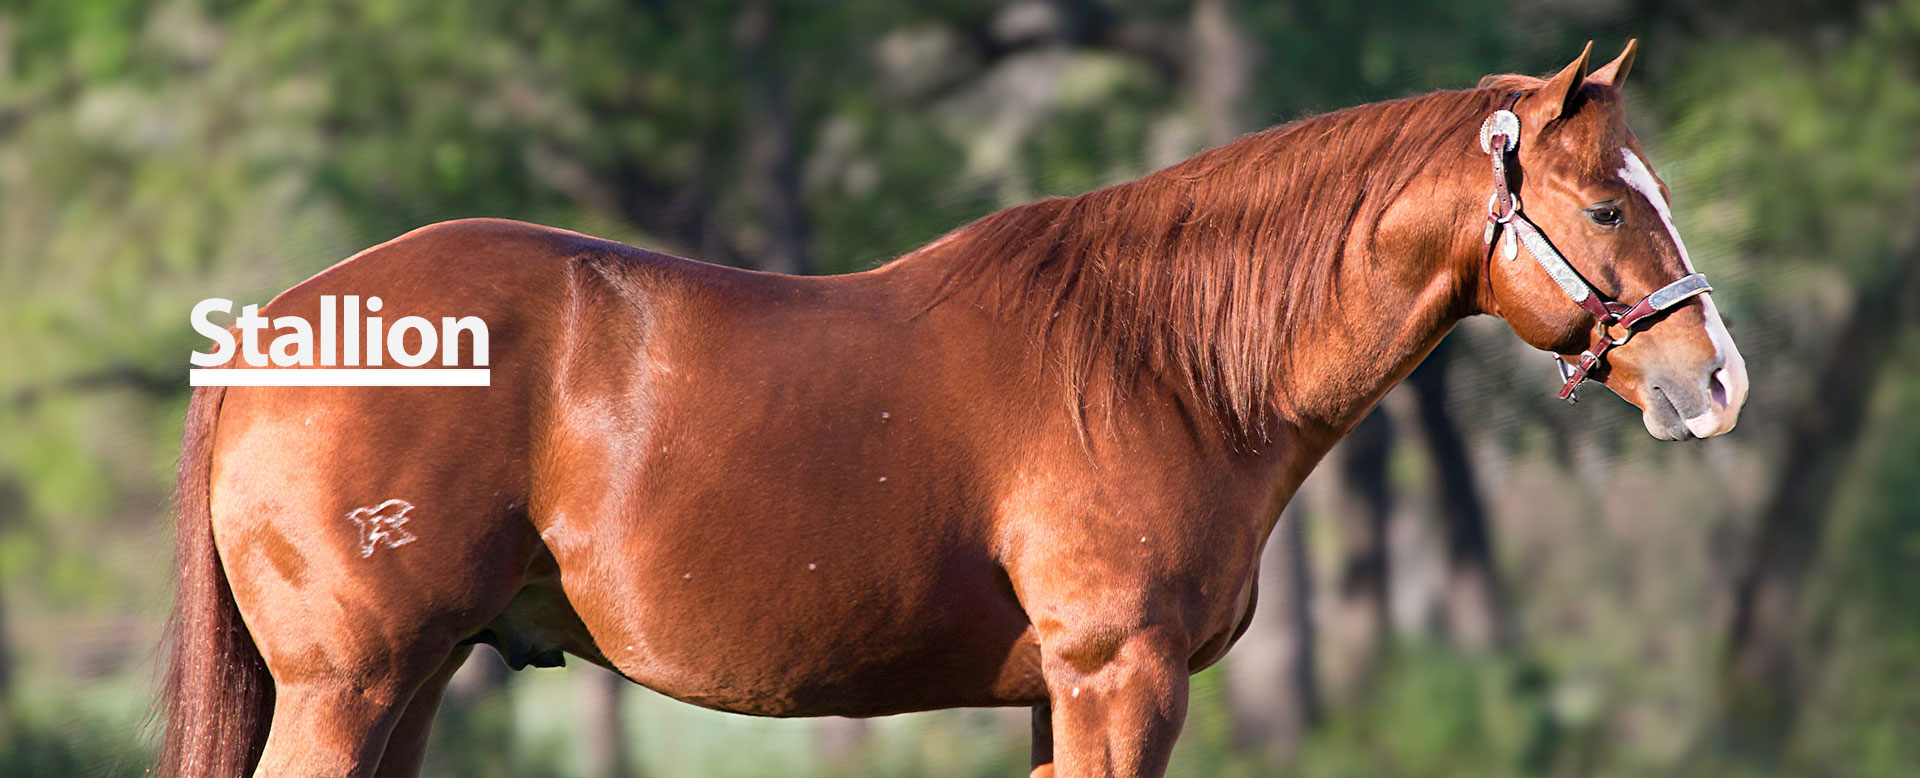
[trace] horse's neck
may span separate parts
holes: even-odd
[[[1407,186],[1409,194],[1387,208],[1379,226],[1355,224],[1349,250],[1339,259],[1333,298],[1294,339],[1294,364],[1278,376],[1274,402],[1279,426],[1269,434],[1287,437],[1287,445],[1274,448],[1301,477],[1424,359],[1459,320],[1473,313],[1480,276],[1480,245],[1473,220],[1470,171],[1451,171],[1438,187]],[[1432,191],[1453,192],[1452,202],[1433,202]]]
[[[1409,252],[1374,251],[1343,268],[1335,300],[1311,327],[1304,328],[1294,345],[1301,355],[1293,369],[1280,376],[1276,401],[1279,416],[1297,426],[1344,435],[1430,352],[1461,317],[1469,312],[1464,304],[1473,287],[1454,270],[1455,263],[1438,248],[1412,246]],[[1417,273],[1394,266],[1402,263],[1423,266]]]
[[[1339,256],[1301,257],[1295,261],[1334,262],[1329,294],[1282,345],[1288,356],[1272,369],[1270,412],[1252,440],[1236,441],[1231,447],[1285,459],[1288,469],[1309,468],[1420,362],[1461,317],[1471,312],[1479,279],[1478,240],[1471,159],[1429,162],[1425,176],[1445,177],[1440,181],[1416,180],[1382,208],[1354,209],[1374,214],[1360,223],[1301,227],[1345,230],[1349,235]],[[895,283],[948,312],[1003,309],[997,286],[953,282],[949,264],[960,259],[951,252],[980,251],[976,235],[957,235],[938,241],[886,270]],[[1206,365],[1191,366],[1183,379],[1179,367],[1156,366],[1163,384],[1192,404],[1195,417],[1218,411],[1188,380]],[[1191,258],[1132,253],[1125,258],[1147,268],[1171,268]],[[1319,174],[1337,180],[1340,171],[1292,171],[1296,175]],[[1109,230],[1114,220],[1091,220]],[[1248,325],[1281,325],[1242,319]],[[1048,363],[1043,349],[1034,363]]]

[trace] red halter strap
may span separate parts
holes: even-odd
[[[1553,355],[1564,381],[1558,395],[1562,400],[1577,402],[1576,389],[1604,364],[1606,352],[1629,341],[1634,334],[1649,325],[1647,319],[1711,289],[1702,273],[1688,274],[1652,292],[1633,305],[1604,300],[1601,294],[1573,268],[1522,210],[1521,198],[1510,186],[1510,166],[1517,165],[1516,154],[1520,129],[1519,119],[1512,109],[1521,95],[1513,93],[1484,121],[1479,134],[1480,147],[1491,159],[1495,190],[1488,204],[1488,220],[1484,234],[1490,257],[1503,226],[1512,232],[1504,246],[1507,260],[1515,259],[1518,245],[1522,247],[1571,300],[1595,318],[1600,340],[1592,349],[1583,351],[1576,365],[1569,365],[1557,354]],[[1618,326],[1624,334],[1613,337],[1608,328]]]

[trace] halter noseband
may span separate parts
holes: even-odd
[[[1603,365],[1608,350],[1625,343],[1647,325],[1648,318],[1712,289],[1701,273],[1690,273],[1652,292],[1633,305],[1603,300],[1601,294],[1574,269],[1523,212],[1519,195],[1510,189],[1509,168],[1510,156],[1516,153],[1520,129],[1519,119],[1512,110],[1521,95],[1513,94],[1483,123],[1478,136],[1482,151],[1491,157],[1495,191],[1489,201],[1487,223],[1483,239],[1491,256],[1502,225],[1514,233],[1504,245],[1505,259],[1515,259],[1517,252],[1516,243],[1525,246],[1529,254],[1566,295],[1595,318],[1600,341],[1592,349],[1583,351],[1577,365],[1569,365],[1557,354],[1552,355],[1564,382],[1557,396],[1570,403],[1577,401],[1576,389]],[[1609,333],[1609,328],[1617,325],[1624,333],[1616,338]]]

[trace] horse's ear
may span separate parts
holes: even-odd
[[[1594,71],[1590,76],[1593,80],[1609,85],[1617,90],[1621,88],[1627,75],[1633,64],[1637,51],[1637,39],[1630,39],[1621,53],[1611,62]]]
[[[1570,114],[1581,85],[1587,74],[1587,67],[1593,44],[1589,41],[1579,56],[1549,80],[1536,92],[1527,98],[1520,107],[1524,125],[1536,131],[1564,114]]]

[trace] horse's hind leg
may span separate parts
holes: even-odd
[[[418,775],[424,756],[433,720],[439,708],[450,679],[470,655],[472,646],[463,646],[455,649],[440,669],[417,689],[391,733],[375,774],[376,778],[412,778]]]
[[[375,775],[411,775],[417,770],[428,727],[448,677],[468,649],[455,647],[457,630],[444,628],[432,614],[423,611],[423,602],[452,602],[449,590],[428,592],[419,601],[388,588],[387,607],[377,611],[341,610],[325,606],[352,599],[345,586],[328,585],[307,593],[301,602],[254,593],[240,599],[252,602],[260,618],[248,620],[275,680],[276,694],[271,726],[257,776],[314,776],[358,778]],[[504,605],[483,600],[463,603],[480,614]],[[489,577],[512,578],[506,570]],[[485,618],[477,613],[467,619]]]
[[[507,608],[539,540],[522,514],[488,503],[493,490],[424,483],[363,483],[322,490],[276,474],[292,468],[262,467],[267,476],[236,480],[213,497],[215,540],[238,607],[275,682],[275,706],[258,776],[335,776],[357,778],[373,775],[397,726],[402,732],[400,764],[417,761],[417,734],[422,733],[457,645]],[[384,505],[403,494],[409,508],[407,523],[389,522],[370,545],[364,526],[352,520],[360,508]],[[422,702],[418,714],[409,711],[416,698]]]
[[[257,775],[266,778],[289,776],[333,776],[360,778],[377,774],[410,776],[416,773],[428,726],[447,680],[456,666],[453,655],[465,656],[466,647],[454,648],[451,640],[387,642],[373,636],[315,624],[307,634],[274,643],[304,645],[309,648],[268,662],[277,686],[271,728]]]
[[[416,770],[428,725],[457,655],[467,651],[455,645],[504,608],[527,560],[525,553],[467,554],[454,539],[486,534],[479,526],[441,534],[422,527],[418,541],[391,551],[426,550],[437,535],[447,539],[445,555],[430,558],[458,565],[459,575],[441,570],[422,576],[391,554],[384,564],[378,555],[363,559],[354,551],[347,565],[310,564],[297,588],[270,573],[248,575],[248,545],[222,543],[223,558],[243,573],[234,576],[236,599],[275,681],[275,710],[257,776],[334,776],[409,775]],[[392,748],[391,766],[382,755]]]
[[[380,762],[388,740],[420,681],[403,673],[383,671],[357,680],[346,674],[277,683],[272,726],[256,776],[275,778],[283,776],[369,776]]]

